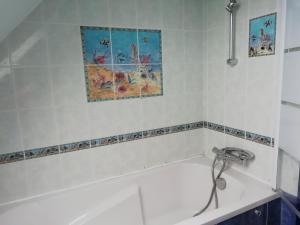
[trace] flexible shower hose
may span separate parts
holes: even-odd
[[[209,199],[206,205],[200,211],[193,215],[193,217],[195,217],[201,214],[205,211],[207,210],[207,209],[210,205],[212,201],[213,197],[214,195],[215,197],[215,204],[217,209],[218,207],[218,199],[216,186],[216,180],[220,177],[223,172],[225,168],[226,162],[225,160],[222,160],[223,164],[216,178],[215,176],[215,172],[214,172],[216,165],[217,159],[217,155],[214,159],[212,166],[212,172],[211,170],[212,176],[213,185]]]

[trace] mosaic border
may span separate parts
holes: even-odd
[[[195,122],[160,128],[141,131],[117,135],[89,140],[82,141],[46,147],[32,149],[10,153],[0,154],[0,164],[4,164],[14,162],[42,157],[59,154],[77,151],[115,144],[139,140],[146,138],[148,138],[165,135],[205,128],[214,131],[219,132],[239,138],[250,141],[267,146],[274,147],[275,143],[275,139],[267,136],[261,135],[243,130],[238,129],[214,123],[205,121],[199,121]]]

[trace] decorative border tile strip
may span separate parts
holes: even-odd
[[[24,152],[22,151],[20,152],[9,153],[1,154],[0,157],[0,164],[10,163],[13,162],[20,161],[25,159],[24,156]]]
[[[257,143],[269,146],[272,146],[272,138],[270,137],[268,137],[260,135],[254,133],[246,132],[246,139]]]
[[[72,143],[60,145],[60,153],[64,153],[68,152],[77,151],[90,148],[90,140],[86,140],[88,141],[84,141]]]
[[[143,137],[143,132],[136,132],[132,133],[124,134],[118,136],[119,143],[125,142],[132,141],[140,139],[144,138]]]
[[[207,128],[213,130],[223,133],[224,133],[224,126],[222,125],[217,124],[209,122],[208,121],[208,125]]]
[[[295,47],[286,49],[285,48],[284,53],[295,52],[296,52],[300,51],[300,45],[299,47]]]
[[[33,149],[29,150],[25,150],[25,159],[29,159],[42,157],[50,155],[59,154],[59,146],[57,145],[58,146],[54,146],[42,148]]]
[[[242,130],[237,129],[229,127],[225,127],[225,134],[231,135],[239,138],[245,139],[245,134],[246,132]]]
[[[33,149],[11,153],[0,154],[0,164],[8,163],[25,160],[42,157],[58,154],[76,151],[115,144],[120,143],[137,140],[164,135],[188,131],[198,129],[205,128],[250,141],[251,141],[268,146],[274,147],[275,140],[273,138],[257,134],[246,131],[225,126],[205,121],[200,121],[198,122],[183,124],[167,127],[136,132],[101,138],[83,141],[40,148]]]
[[[118,136],[110,136],[112,137],[108,137],[96,139],[91,140],[91,148],[93,148],[101,146],[109,145],[118,143]]]

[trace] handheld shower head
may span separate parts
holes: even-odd
[[[239,6],[239,2],[238,4],[237,0],[230,0],[230,1],[226,7],[225,7],[228,12],[233,12],[233,10],[237,9]]]

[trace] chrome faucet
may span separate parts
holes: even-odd
[[[219,149],[215,147],[212,150],[216,155],[217,160],[231,161],[236,163],[241,164],[244,166],[246,166],[248,162],[254,159],[255,157],[255,156],[252,152],[237,148],[233,147],[227,147],[220,149]]]

